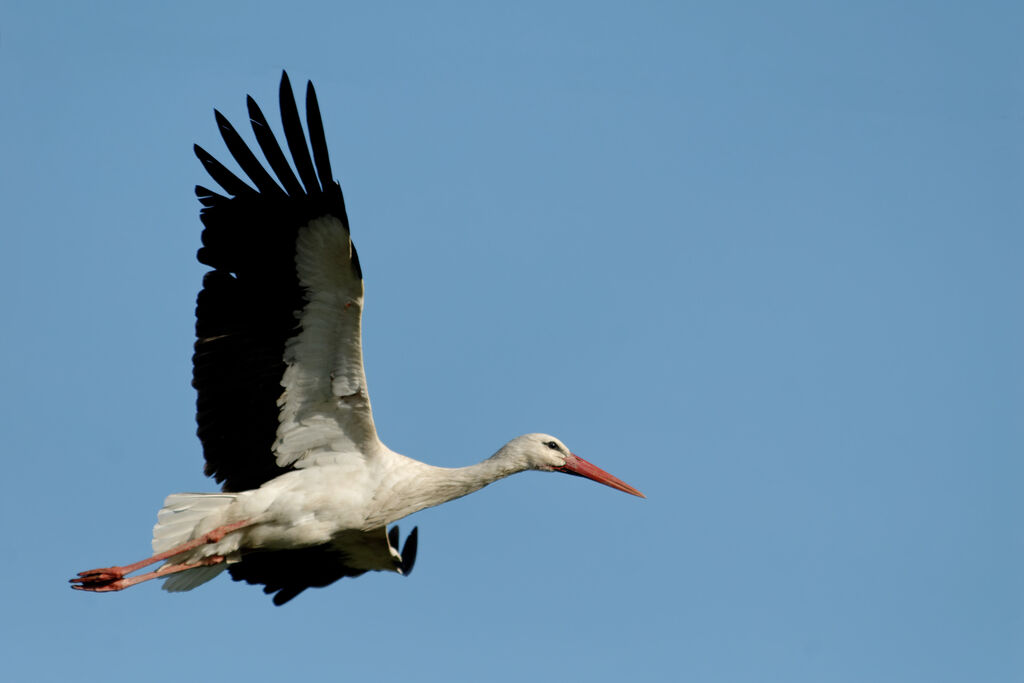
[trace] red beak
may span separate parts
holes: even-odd
[[[643,498],[647,497],[636,489],[610,474],[574,454],[570,453],[564,466],[555,469],[562,472],[583,477],[619,490]]]

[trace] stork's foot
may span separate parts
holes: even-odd
[[[124,573],[122,568],[118,567],[96,569],[78,573],[78,577],[71,579],[72,588],[79,590],[85,590],[95,592],[117,591],[127,587],[124,583]]]
[[[78,578],[72,579],[71,582],[86,581],[92,581],[115,580],[124,576],[124,568],[120,567],[112,567],[108,568],[94,569],[78,573]]]

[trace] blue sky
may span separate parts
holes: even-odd
[[[844,681],[1007,681],[1024,679],[1024,542],[1022,536],[1024,213],[1024,11],[1018,3],[350,3],[175,3],[159,10],[128,2],[60,3],[11,1],[0,12],[3,235],[0,264],[5,475],[0,482],[5,605],[0,623],[0,670],[16,681],[335,680]],[[412,577],[373,575],[307,593],[279,609],[257,590],[222,578],[189,594],[169,595],[148,584],[113,596],[72,593],[65,582],[75,571],[144,557],[158,506],[169,492],[214,489],[203,476],[189,379],[200,223],[192,185],[208,181],[190,149],[194,142],[225,158],[213,119],[215,106],[243,129],[246,93],[258,98],[271,121],[281,68],[318,88],[335,173],[342,182],[367,282],[365,357],[378,428],[392,449],[449,467],[481,460],[520,432],[545,431],[649,495],[644,501],[570,477],[526,473],[402,523],[420,525],[420,554]]]

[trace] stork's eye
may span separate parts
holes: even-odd
[[[543,444],[545,445],[549,448],[553,450],[557,450],[559,451],[561,450],[559,446],[556,442],[552,441],[550,441]]]

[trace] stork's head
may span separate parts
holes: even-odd
[[[505,447],[516,451],[519,457],[523,458],[526,469],[534,469],[544,471],[557,471],[584,477],[639,497],[646,497],[641,492],[610,474],[574,454],[557,438],[543,433],[525,434],[515,439]]]

